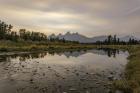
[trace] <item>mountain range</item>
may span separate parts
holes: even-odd
[[[64,39],[70,41],[77,41],[81,43],[93,43],[97,41],[103,41],[107,39],[109,37],[107,36],[103,35],[105,36],[100,36],[92,37],[90,38],[85,36],[78,33],[72,33],[68,32],[65,34],[61,34],[57,35],[53,34],[47,37],[50,39],[51,38],[55,38]],[[140,40],[139,38],[135,38],[137,37],[130,35],[126,35],[128,36],[119,37],[120,39],[120,41],[129,41],[130,37],[131,39]]]

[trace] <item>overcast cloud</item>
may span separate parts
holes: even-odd
[[[15,28],[26,28],[30,30],[38,31],[43,32],[48,34],[53,33],[66,33],[67,31],[76,32],[89,36],[94,36],[112,34],[122,35],[126,35],[131,34],[140,37],[140,0],[0,0],[0,19],[9,23],[13,24]]]

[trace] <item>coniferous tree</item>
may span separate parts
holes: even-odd
[[[113,42],[115,45],[117,41],[116,35],[114,35]]]

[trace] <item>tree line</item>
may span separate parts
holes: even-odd
[[[120,40],[120,38],[115,35],[114,36],[110,35],[107,37],[108,38],[103,41],[98,41],[94,44],[98,44],[109,45],[133,45],[140,44],[140,41],[138,40],[133,39],[135,38],[129,38],[129,40],[128,41],[124,41]]]
[[[43,33],[38,32],[28,31],[25,29],[21,29],[17,32],[18,31],[14,31],[12,30],[13,26],[10,24],[6,24],[5,22],[1,21],[0,22],[0,40],[10,40],[15,41],[22,40],[27,41],[25,40],[38,41],[46,41],[47,39],[47,35],[46,35]]]
[[[10,24],[8,24],[0,20],[0,40],[5,40],[16,41],[14,42],[19,41],[42,41],[47,43],[48,42],[54,42],[69,43],[80,43],[76,41],[70,41],[63,39],[65,38],[61,39],[57,38],[52,38],[48,39],[47,35],[43,33],[39,32],[29,31],[25,29],[19,29],[19,31],[15,31],[11,30],[13,29],[13,26]]]

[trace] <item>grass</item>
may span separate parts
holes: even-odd
[[[140,45],[111,45],[113,46],[109,45],[111,46],[100,46],[103,48],[112,48],[124,50],[127,50],[129,53],[128,61],[129,61],[127,65],[126,64],[125,74],[125,78],[121,80],[118,80],[114,82],[114,85],[116,89],[122,90],[126,93],[140,93]]]
[[[127,64],[126,71],[126,78],[128,81],[128,85],[129,83],[130,88],[133,92],[134,93],[140,93],[140,47],[138,46],[134,47],[132,47],[128,50],[130,54],[129,58],[128,56],[129,63]]]
[[[29,42],[31,41],[26,42],[22,41],[23,42],[18,42],[4,41],[0,41],[0,51],[10,52],[13,51],[49,51],[47,50],[52,51],[58,51],[73,50],[83,50],[81,49],[85,50],[90,49],[96,47],[95,45],[86,45],[80,44],[64,43],[60,43],[56,42],[52,43],[36,42]]]

